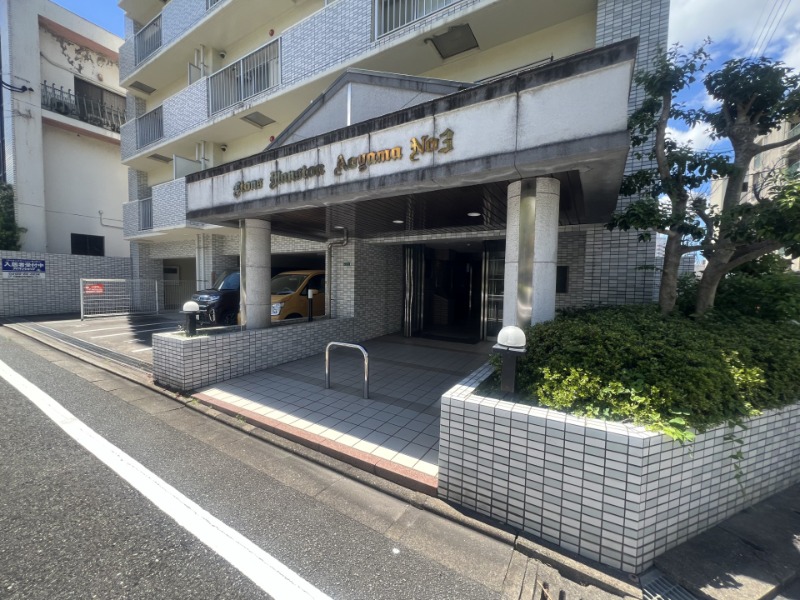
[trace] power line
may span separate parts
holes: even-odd
[[[788,9],[789,4],[791,0],[774,0],[766,21],[750,53],[750,57],[754,57],[763,53],[766,49],[783,17]]]

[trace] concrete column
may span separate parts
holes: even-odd
[[[271,322],[271,222],[254,219],[245,219],[240,222],[241,238],[241,261],[240,314],[241,322],[248,329],[255,329],[268,327]]]
[[[504,313],[504,326],[513,325],[524,327],[528,325],[553,319],[555,315],[555,297],[560,181],[545,177],[510,184],[508,191],[508,203],[506,245]]]

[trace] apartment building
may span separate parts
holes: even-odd
[[[800,122],[794,121],[786,121],[781,127],[758,139],[759,144],[770,144],[793,140],[785,145],[764,152],[756,156],[749,166],[747,176],[743,185],[742,194],[742,201],[752,201],[769,193],[768,189],[772,179],[781,172],[800,173]],[[710,201],[713,206],[720,207],[727,188],[728,181],[726,177],[713,183],[710,196]],[[800,259],[794,259],[792,263],[792,269],[800,272]]]
[[[390,332],[468,340],[491,339],[502,326],[550,318],[557,307],[651,301],[656,283],[652,272],[637,267],[656,264],[655,244],[638,243],[636,236],[602,227],[618,203],[617,192],[623,171],[637,166],[628,156],[627,113],[639,98],[631,89],[632,70],[649,64],[667,39],[669,0],[580,0],[558,3],[541,0],[204,0],[120,0],[126,15],[126,40],[120,50],[121,83],[128,90],[127,121],[121,128],[122,161],[129,169],[129,199],[124,208],[125,235],[131,242],[135,277],[157,278],[176,271],[203,287],[224,270],[242,268],[247,284],[242,320],[250,329],[268,326],[272,308],[268,273],[285,268],[326,268],[326,313],[332,320],[356,318],[362,325],[348,337],[362,339]]]
[[[119,86],[118,50],[123,40],[47,0],[0,0],[0,57],[4,87],[2,91],[2,161],[2,180],[14,185],[16,222],[27,231],[22,236],[22,252],[86,256],[129,257],[130,245],[123,235],[122,204],[127,194],[127,170],[119,161],[121,127],[125,120],[125,90]]]

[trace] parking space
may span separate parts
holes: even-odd
[[[178,330],[185,320],[184,316],[177,312],[160,314],[144,315],[129,315],[109,317],[98,317],[82,320],[76,315],[31,316],[26,318],[26,323],[43,333],[58,337],[66,336],[73,340],[124,356],[152,366],[152,334]]]

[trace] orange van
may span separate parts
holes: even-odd
[[[317,270],[298,270],[283,272],[273,277],[271,281],[271,317],[273,321],[296,318],[308,318],[308,290],[312,290],[312,315],[316,317],[325,315],[325,271]]]

